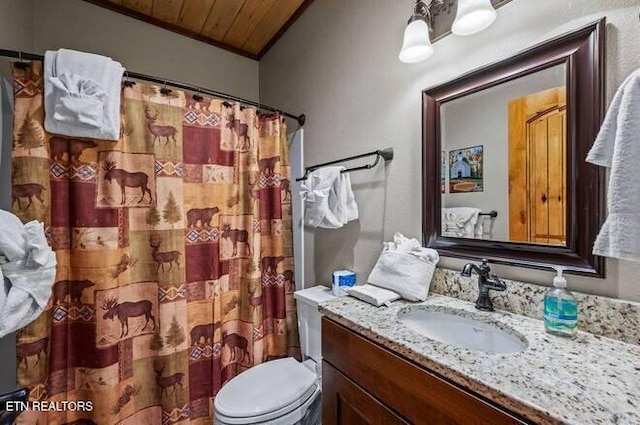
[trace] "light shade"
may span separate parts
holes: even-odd
[[[497,14],[492,5],[490,0],[458,0],[457,14],[451,29],[454,34],[464,36],[475,34],[487,28],[495,21]]]
[[[403,62],[408,63],[416,63],[424,60],[433,54],[433,47],[430,40],[429,33],[429,29],[427,23],[422,19],[415,19],[407,25],[404,34],[404,39],[402,48],[398,58]]]

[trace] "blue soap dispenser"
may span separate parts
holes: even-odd
[[[548,290],[544,297],[544,318],[545,330],[550,333],[555,335],[567,337],[574,337],[577,331],[578,313],[578,302],[574,295],[565,287],[567,286],[566,279],[562,276],[563,268],[556,267],[557,276],[553,280],[553,287]]]

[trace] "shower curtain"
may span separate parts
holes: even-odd
[[[34,62],[25,69],[14,68],[15,119],[13,152],[13,212],[23,220],[43,220],[46,234],[59,262],[51,301],[42,316],[18,334],[18,382],[30,389],[30,399],[50,402],[92,401],[91,411],[77,404],[54,405],[59,411],[22,413],[18,423],[172,424],[177,423],[212,423],[213,399],[223,384],[247,368],[271,359],[287,356],[299,357],[292,253],[290,171],[285,121],[279,114],[268,115],[223,100],[205,97],[199,101],[176,89],[164,94],[160,87],[139,83],[123,89],[121,138],[118,142],[74,139],[47,134],[43,127],[42,63]]]

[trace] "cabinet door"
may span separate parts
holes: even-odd
[[[488,402],[421,367],[378,345],[342,325],[323,317],[322,322],[322,343],[323,367],[328,364],[345,377],[362,392],[378,402],[383,403],[383,407],[409,423],[433,425],[510,425],[528,423],[506,411],[501,407]],[[333,382],[329,379],[322,382],[323,388]],[[328,424],[342,423],[351,425],[349,422],[328,422]],[[364,421],[354,423],[385,423]]]
[[[323,386],[322,395],[322,410],[323,425],[384,425],[407,424],[404,420],[380,403],[368,393],[346,377],[328,363],[323,360],[322,371],[322,382]]]

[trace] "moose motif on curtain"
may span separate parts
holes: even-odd
[[[42,63],[35,61],[25,68],[14,68],[16,141],[13,147],[12,205],[14,213],[26,222],[34,219],[44,221],[46,235],[59,260],[52,299],[42,316],[19,333],[17,346],[19,383],[29,389],[31,399],[93,400],[92,412],[25,412],[21,416],[27,423],[131,423],[165,425],[167,418],[182,423],[207,423],[213,416],[211,400],[227,381],[253,365],[284,356],[299,356],[295,303],[291,230],[291,195],[286,126],[280,114],[262,114],[251,108],[209,97],[192,98],[191,94],[139,83],[122,88],[122,133],[120,141],[82,140],[45,133],[43,126]]]

